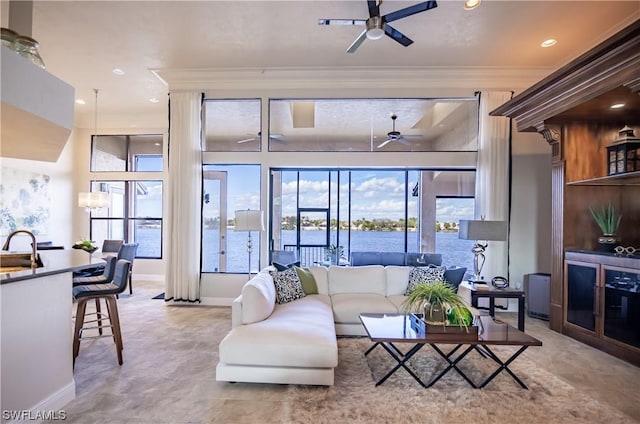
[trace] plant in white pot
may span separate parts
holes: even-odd
[[[600,250],[609,252],[613,252],[618,243],[616,235],[621,219],[622,215],[618,213],[611,203],[610,201],[607,206],[601,206],[596,208],[592,207],[589,208],[594,219],[602,232],[602,236],[598,237],[598,242]]]

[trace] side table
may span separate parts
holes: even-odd
[[[471,305],[476,308],[478,307],[478,298],[489,298],[489,313],[491,317],[495,316],[495,298],[513,298],[518,299],[518,330],[523,331],[525,330],[525,291],[507,287],[509,288],[499,289],[488,285],[488,288],[481,288],[471,289]]]

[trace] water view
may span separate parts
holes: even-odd
[[[436,253],[442,254],[444,266],[463,266],[472,269],[473,254],[470,252],[474,241],[458,239],[458,232],[436,232]],[[374,231],[351,231],[351,251],[404,251],[404,232]],[[227,272],[247,272],[248,262],[248,256],[246,246],[248,232],[236,232],[231,229],[227,231],[227,247],[226,252]],[[218,229],[206,229],[203,245],[203,272],[216,272],[219,268],[219,251],[218,247],[219,233]],[[302,244],[324,244],[326,233],[320,230],[316,231],[302,231],[301,240]],[[258,271],[259,266],[264,268],[265,264],[258,264],[258,247],[257,233],[253,233],[252,273]],[[292,230],[282,230],[283,245],[296,245],[296,232]],[[408,243],[410,252],[418,252],[417,243],[417,233],[410,231]],[[339,244],[345,247],[345,253],[348,240],[346,231],[341,231]],[[335,244],[335,233],[331,243]]]

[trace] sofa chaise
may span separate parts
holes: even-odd
[[[357,267],[310,267],[307,272],[312,276],[315,287],[302,297],[285,303],[276,303],[277,296],[271,267],[261,271],[243,286],[242,294],[232,302],[232,329],[219,344],[219,362],[216,369],[216,380],[221,381],[290,384],[334,385],[334,369],[338,363],[337,336],[364,336],[366,333],[359,319],[359,313],[397,313],[401,311],[410,277],[412,267],[370,265]]]

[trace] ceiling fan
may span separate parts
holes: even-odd
[[[392,114],[391,117],[393,125],[392,126],[392,131],[387,133],[387,139],[377,146],[378,149],[381,148],[394,141],[407,146],[412,145],[406,140],[414,138],[421,138],[421,135],[403,135],[398,131],[396,131],[395,127],[395,123],[397,118],[397,114]]]
[[[367,0],[370,18],[366,19],[319,19],[318,25],[365,25],[366,27],[345,52],[353,54],[366,38],[374,40],[382,38],[385,34],[394,40],[406,47],[414,42],[399,31],[389,25],[388,23],[414,14],[432,9],[438,6],[436,0],[427,1],[392,12],[383,16],[380,15],[380,6],[383,0]]]

